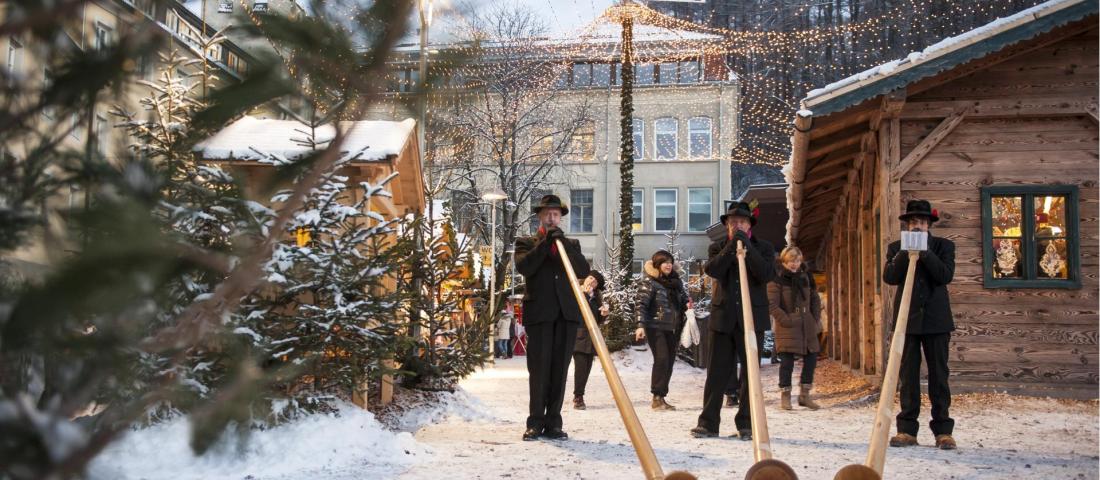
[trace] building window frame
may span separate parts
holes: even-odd
[[[632,189],[632,219],[637,219],[637,222],[632,222],[632,230],[635,232],[640,232],[644,231],[644,197],[645,199],[644,189],[638,188]]]
[[[570,189],[570,233],[594,233],[594,189],[590,188]],[[585,193],[587,196],[587,202],[583,202]]]
[[[679,197],[677,188],[653,188],[654,197],[653,206],[654,232],[669,232],[676,231],[678,226],[678,203]],[[668,216],[660,216],[657,211],[662,207],[668,207],[672,206],[672,228],[662,229],[660,225],[661,220],[669,218]],[[673,198],[672,203],[659,201],[660,193],[672,192]]]
[[[692,187],[688,189],[688,232],[705,232],[709,226],[713,223],[713,189],[710,187]],[[698,228],[693,227],[692,215],[697,214],[694,210],[698,207],[705,206],[707,221]],[[708,202],[698,202],[693,199],[693,193],[706,191]],[[701,214],[702,208],[699,209]]]
[[[677,118],[673,117],[662,117],[654,120],[654,160],[676,160],[678,152],[678,134],[679,122]],[[671,156],[662,153],[662,136],[666,137],[671,136]],[[669,127],[669,122],[671,122],[671,130]]]
[[[102,51],[109,47],[109,46],[112,41],[112,35],[113,29],[109,26],[101,22],[95,22],[94,29],[94,41],[93,46],[95,51]]]
[[[688,119],[689,139],[689,156],[692,158],[710,158],[713,153],[713,138],[712,121],[710,117],[704,116],[698,116]],[[706,146],[705,151],[696,152],[697,141],[695,137],[705,135]]]
[[[636,161],[644,160],[645,156],[645,132],[644,121],[640,118],[632,118],[634,153],[633,159]]]
[[[988,289],[1013,288],[1081,289],[1080,242],[1079,187],[1075,185],[1052,184],[1048,185],[1009,186],[987,186],[981,188],[982,246],[983,258],[983,286]],[[1065,197],[1064,212],[1066,251],[1066,279],[1042,278],[1036,263],[1036,216],[1034,203],[1035,197],[1058,196]],[[1017,197],[1021,199],[1020,226],[1020,257],[1016,260],[1022,263],[1022,278],[995,278],[993,270],[998,251],[994,247],[992,202],[994,197]]]

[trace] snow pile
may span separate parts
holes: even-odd
[[[317,149],[325,149],[335,137],[335,129],[332,124],[321,125],[312,133],[310,126],[294,120],[261,119],[246,115],[196,146],[194,150],[208,160],[265,160],[272,156],[295,160]],[[367,121],[341,122],[340,126],[346,137],[341,146],[341,151],[353,161],[379,161],[389,156],[399,154],[407,142],[415,127],[415,120],[407,119],[399,122],[389,121]]]
[[[471,395],[465,389],[459,388],[454,392],[441,392],[437,393],[423,392],[401,391],[395,399],[395,404],[412,404],[397,417],[385,422],[389,425],[401,432],[415,432],[426,425],[441,423],[451,417],[455,417],[467,421],[485,421],[490,422],[496,420],[479,399]],[[410,401],[403,397],[413,396],[416,392],[424,394],[421,398]]]
[[[883,77],[888,76],[900,68],[909,68],[915,65],[926,62],[950,52],[975,40],[992,35],[1040,17],[1048,13],[1072,4],[1078,3],[1082,0],[1052,0],[1019,12],[1007,17],[1001,18],[982,26],[953,37],[950,37],[930,46],[919,52],[912,52],[906,58],[892,61],[869,69],[807,93],[806,99],[817,97],[876,76]]]
[[[432,449],[417,442],[410,433],[389,431],[369,412],[349,404],[343,404],[336,415],[311,415],[297,421],[265,430],[255,431],[240,445],[231,434],[213,450],[201,457],[194,457],[188,445],[190,430],[188,420],[182,417],[163,424],[132,432],[120,441],[108,447],[94,462],[89,471],[91,479],[223,479],[260,478],[267,480],[285,478],[382,478],[395,475],[414,464],[425,461],[432,455]]]

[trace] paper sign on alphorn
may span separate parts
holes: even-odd
[[[909,232],[903,231],[901,234],[901,249],[907,251],[924,251],[928,250],[928,232]]]

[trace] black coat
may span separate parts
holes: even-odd
[[[528,326],[556,320],[559,316],[570,322],[578,323],[582,321],[580,310],[560,258],[550,253],[552,242],[541,236],[519,237],[515,244],[515,266],[525,279],[525,293],[523,301],[524,324]],[[589,275],[589,266],[582,254],[578,240],[564,239],[564,243],[574,272],[579,280]]]
[[[643,268],[647,278],[643,281],[639,294],[639,327],[648,328],[665,331],[676,331],[680,329],[684,321],[689,297],[681,279],[675,271],[663,279],[659,279],[660,272],[648,260]]]
[[[802,355],[820,352],[820,346],[817,336],[821,331],[820,315],[822,307],[819,295],[812,276],[804,267],[797,272],[791,272],[780,266],[776,277],[768,286],[771,316],[776,322],[773,327],[776,352]]]
[[[952,281],[955,268],[955,246],[952,241],[929,234],[928,251],[922,252],[916,268],[906,334],[934,334],[952,332],[955,328],[951,310],[947,285]],[[909,261],[908,253],[900,250],[900,240],[889,244],[883,275],[884,282],[890,285],[903,286]],[[902,294],[901,287],[895,294],[894,312],[899,312]]]
[[[708,249],[708,260],[705,267],[705,273],[719,281],[711,302],[710,330],[730,334],[743,330],[743,324],[738,260],[736,256],[736,240],[724,240],[711,243]],[[775,277],[775,248],[768,242],[755,236],[747,243],[745,260],[755,332],[763,332],[770,329],[769,304],[767,293],[767,284]]]
[[[582,324],[577,331],[576,340],[574,348],[574,352],[595,355],[595,351],[593,343],[586,326]],[[607,319],[599,313],[599,309],[603,304],[602,295],[598,292],[588,299],[589,306],[596,320],[597,324],[602,324]]]

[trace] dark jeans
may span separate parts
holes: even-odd
[[[669,385],[675,361],[677,339],[674,331],[669,331],[648,328],[644,331],[653,356],[653,363],[651,377],[651,393],[656,396],[663,397],[667,396],[669,389]]]
[[[574,396],[584,396],[586,385],[593,365],[594,355],[586,353],[573,352],[574,370]]]
[[[901,409],[896,418],[898,432],[906,433],[916,437],[918,430],[921,399],[920,374],[922,349],[927,362],[929,395],[931,402],[931,416],[930,428],[934,435],[953,433],[954,420],[948,415],[951,401],[948,379],[948,357],[950,333],[925,335],[906,335],[899,378],[900,384],[900,399]]]
[[[712,350],[704,388],[704,401],[703,410],[698,419],[698,425],[712,432],[719,432],[720,413],[723,406],[724,394],[739,361],[741,382],[738,391],[739,401],[738,410],[735,416],[735,425],[738,430],[751,429],[751,424],[744,335],[739,331],[732,334],[713,332]],[[757,353],[762,350],[763,332],[756,332]],[[759,362],[759,356],[751,361]]]
[[[498,357],[506,357],[510,356],[509,348],[508,347],[510,340],[504,339],[497,339],[495,347],[494,355]]]
[[[562,316],[554,321],[533,325],[527,327],[527,366],[529,374],[529,416],[526,423],[528,428],[540,429],[562,428],[561,410],[563,405],[568,369],[575,342],[577,324],[568,322]]]
[[[779,387],[783,388],[787,387],[791,387],[791,381],[794,367],[795,357],[802,357],[803,364],[800,376],[800,382],[804,385],[812,384],[817,360],[817,353],[809,353],[805,355],[799,355],[792,353],[780,352],[778,355],[780,361],[779,380]]]

